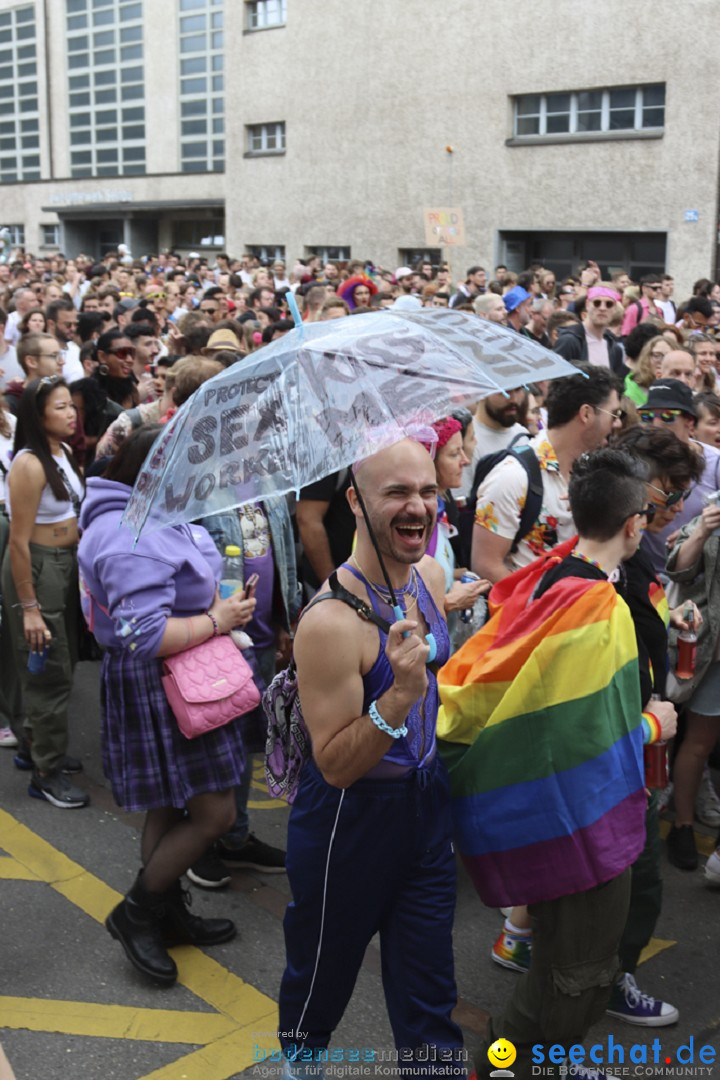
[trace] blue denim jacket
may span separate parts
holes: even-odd
[[[274,564],[279,580],[285,616],[285,629],[289,630],[291,624],[297,617],[301,607],[302,595],[298,580],[292,522],[285,498],[274,498],[263,501],[262,505],[268,520],[272,544]],[[206,528],[219,551],[222,555],[227,545],[236,545],[244,555],[243,537],[237,512],[233,510],[226,513],[213,515],[200,519],[198,523]]]

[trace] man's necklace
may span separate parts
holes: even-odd
[[[395,590],[399,598],[411,598],[412,602],[404,608],[406,616],[414,608],[418,599],[418,590],[417,575],[414,565],[411,569],[411,576],[408,584]],[[392,606],[389,589],[372,582],[359,563],[354,553],[350,557],[355,564],[367,585],[386,606]],[[414,593],[412,590],[414,585]]]

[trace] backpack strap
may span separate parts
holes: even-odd
[[[329,579],[331,591],[316,596],[304,610],[302,615],[318,602],[330,599],[340,600],[354,609],[361,618],[374,624],[388,634],[390,627],[390,623],[375,612],[372,607],[346,588],[339,582],[336,571],[333,571]]]
[[[539,461],[532,447],[528,444],[516,449],[511,443],[510,453],[523,467],[527,475],[528,483],[528,490],[524,507],[521,512],[519,527],[512,544],[511,551],[515,553],[520,542],[529,532],[537,520],[542,508],[543,490],[543,481]]]

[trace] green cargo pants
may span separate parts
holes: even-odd
[[[43,672],[32,675],[27,669],[29,649],[24,637],[22,609],[16,606],[18,599],[11,573],[9,551],[5,555],[2,567],[2,586],[5,608],[9,615],[12,640],[26,716],[25,731],[30,747],[35,768],[44,773],[54,769],[66,753],[68,741],[68,704],[72,686],[73,669],[77,654],[78,574],[75,548],[54,548],[30,543],[30,548],[33,583],[43,618],[52,635]]]
[[[630,868],[613,880],[590,890],[529,906],[533,932],[532,967],[516,981],[515,989],[502,1015],[489,1021],[487,1037],[475,1060],[478,1078],[487,1078],[492,1068],[487,1057],[488,1048],[497,1038],[507,1039],[516,1046],[517,1059],[511,1067],[517,1080],[531,1080],[531,1047],[540,1042],[547,1048],[555,1042],[568,1046],[582,1042],[587,1031],[604,1013],[618,966],[617,949],[626,923],[630,892]]]
[[[661,872],[661,846],[657,805],[658,792],[653,791],[649,797],[646,815],[646,841],[643,850],[631,868],[632,873],[630,906],[627,921],[619,946],[620,971],[634,974],[642,951],[651,940],[661,911],[663,888]]]
[[[0,613],[0,727],[10,727],[22,743],[24,736],[22,728],[22,706],[20,688],[17,672],[17,662],[13,647],[11,627],[11,611],[4,608]],[[6,549],[9,532],[9,523],[4,511],[0,509],[0,567]],[[0,598],[3,590],[0,585]]]

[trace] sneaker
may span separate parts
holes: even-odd
[[[532,935],[530,931],[524,935],[517,935],[504,929],[491,949],[491,959],[498,964],[506,968],[523,973],[529,970],[530,966],[532,949]]]
[[[61,771],[55,770],[42,777],[37,771],[33,772],[28,790],[28,794],[32,797],[48,801],[56,807],[65,809],[85,807],[89,802],[89,794],[74,786]]]
[[[720,827],[720,799],[713,784],[709,769],[705,767],[695,804],[695,815],[698,821],[713,828]]]
[[[623,972],[613,986],[609,1004],[606,1011],[610,1015],[631,1024],[652,1027],[666,1026],[678,1022],[679,1014],[677,1008],[640,991],[633,976]]]
[[[704,869],[706,881],[710,884],[720,886],[720,848],[709,857]]]
[[[669,808],[673,798],[674,790],[674,785],[671,780],[664,789],[658,791],[656,804],[658,813],[662,813]]]
[[[79,773],[83,771],[83,766],[81,760],[66,755],[60,760],[59,771],[67,775]],[[14,756],[13,761],[16,768],[22,771],[31,771],[34,767],[30,751],[26,749],[22,749]]]
[[[18,740],[17,738],[9,727],[0,727],[0,747],[15,748],[18,746]]]
[[[202,856],[186,871],[186,875],[191,882],[200,887],[208,889],[219,889],[227,886],[231,880],[231,876],[213,848],[212,848]]]
[[[254,834],[250,833],[246,841],[241,847],[234,850],[226,847],[220,841],[216,846],[217,855],[223,860],[232,864],[234,868],[244,868],[253,869],[266,873],[285,873],[285,851],[271,846],[258,839]]]
[[[696,870],[698,865],[698,857],[693,828],[690,824],[678,827],[673,826],[668,833],[666,840],[668,856],[671,863],[678,868],[686,870]]]

